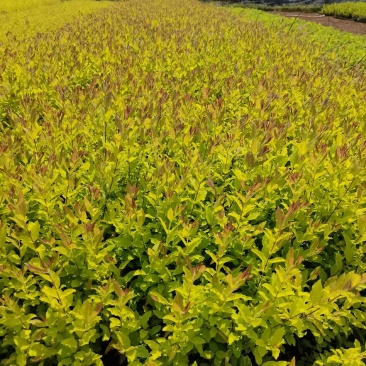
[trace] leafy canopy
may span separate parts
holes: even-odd
[[[122,2],[97,13],[81,17],[61,29],[26,40],[15,38],[8,46],[0,45],[0,351],[0,365],[102,365],[102,355],[120,354],[122,362],[131,365],[295,365],[307,365],[364,364],[366,204],[365,176],[366,88],[363,64],[349,59],[344,53],[326,49],[300,28],[254,19],[249,11],[242,16],[233,11],[189,0],[143,0]]]

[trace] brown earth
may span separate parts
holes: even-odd
[[[304,20],[318,23],[325,26],[330,26],[339,30],[361,35],[366,35],[366,23],[357,22],[352,20],[346,20],[337,18],[330,16],[323,16],[317,13],[291,12],[285,12],[275,11],[271,13],[293,18],[297,17],[300,19]]]

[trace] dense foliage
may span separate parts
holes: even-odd
[[[271,29],[271,32],[277,32],[287,34],[292,33],[292,36],[300,38],[308,43],[313,44],[316,49],[322,48],[322,52],[334,61],[342,63],[346,62],[349,68],[358,67],[366,68],[366,40],[365,36],[352,34],[335,29],[331,27],[325,27],[321,25],[303,20],[296,17],[292,18],[288,18],[275,14],[253,9],[243,9],[239,7],[233,7],[232,11],[241,14],[247,20],[254,21],[254,24],[260,23]]]
[[[346,2],[344,3],[336,3],[332,4],[324,5],[322,9],[322,13],[327,15],[331,15],[362,20],[366,21],[366,2]]]
[[[88,14],[100,9],[108,6],[109,2],[97,2],[94,0],[0,0],[0,42],[2,43],[7,41],[12,42],[12,37],[14,36],[22,38],[26,38],[30,36],[34,36],[38,33],[45,32],[56,29],[71,21],[81,14]]]
[[[365,344],[366,158],[366,90],[364,64],[348,57],[352,43],[338,53],[323,46],[329,31],[318,28],[319,42],[306,30],[287,23],[263,22],[248,11],[242,16],[232,11],[188,0],[144,0],[122,2],[30,40],[14,39],[0,54],[0,365],[100,365],[117,352],[121,362],[131,365],[364,365]]]
[[[316,12],[320,12],[322,8],[322,5],[318,4],[319,5],[310,5],[296,4],[290,5],[292,4],[280,5],[269,5],[254,3],[233,3],[235,4],[230,4],[230,6],[243,8],[256,9],[264,11],[275,11],[290,12],[311,13]]]

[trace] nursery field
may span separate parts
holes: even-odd
[[[346,18],[358,19],[366,22],[366,2],[344,2],[346,3],[331,4],[325,5],[322,9],[322,13],[328,15],[333,15]]]
[[[8,33],[0,41],[0,365],[98,365],[166,365],[365,366],[366,212],[366,128],[365,37],[349,35],[312,24],[280,18],[254,10],[234,10],[192,0],[130,0],[113,3],[84,2],[94,9],[82,16],[75,10],[47,29],[40,23],[38,32],[30,38]],[[46,5],[50,8],[82,4],[77,0]]]
[[[25,38],[56,29],[71,21],[75,18],[82,14],[89,14],[99,9],[104,8],[110,5],[110,1],[78,0],[66,0],[62,1],[58,0],[0,0],[0,42],[8,41],[12,43],[12,37]]]
[[[234,7],[230,9],[237,14],[240,14],[247,21],[254,21],[255,26],[258,22],[272,29],[272,31],[282,33],[287,36],[290,32],[295,37],[305,39],[311,44],[315,44],[317,48],[322,48],[324,53],[333,59],[339,60],[339,62],[347,61],[350,67],[357,66],[366,68],[366,39],[365,35],[356,35],[351,33],[338,30],[331,27],[309,22],[310,18],[299,19],[299,12],[284,12],[279,15],[276,13],[267,13],[269,12],[253,9],[246,9]],[[348,20],[345,22],[351,22],[362,27],[364,24]],[[296,16],[292,18],[287,18],[281,15],[291,14]],[[307,14],[302,13],[305,18]]]

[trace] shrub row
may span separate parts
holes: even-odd
[[[189,0],[145,0],[124,2],[79,19],[58,30],[37,36],[33,41],[14,39],[0,54],[0,365],[100,365],[104,364],[155,365],[364,365],[365,307],[366,178],[365,169],[366,134],[365,73],[361,67],[350,68],[345,59],[324,48],[321,42],[311,42],[296,28],[275,26],[238,15],[231,11]]]
[[[340,17],[349,18],[360,20],[366,22],[366,2],[359,1],[361,2],[349,2],[332,4],[324,5],[322,9],[322,13],[327,15],[331,15]]]

